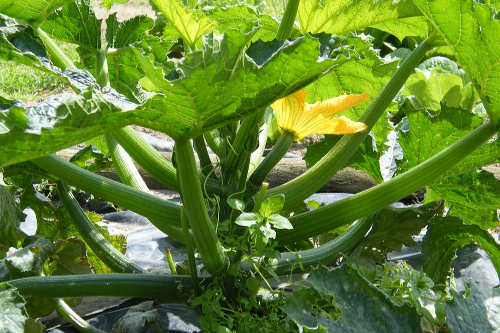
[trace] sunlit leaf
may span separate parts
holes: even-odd
[[[302,32],[318,33],[323,32],[334,34],[344,34],[349,31],[361,30],[365,27],[374,25],[383,22],[407,17],[420,16],[420,14],[411,1],[405,0],[398,1],[386,0],[360,0],[350,1],[346,0],[336,1],[312,0],[302,0],[299,6],[297,17]]]
[[[210,32],[214,29],[215,24],[207,18],[201,15],[190,11],[186,8],[177,0],[152,0],[156,5],[186,41],[190,46],[194,46],[196,42],[201,36]]]
[[[444,0],[427,1],[423,0],[414,0],[415,4],[436,29],[456,55],[459,63],[465,69],[472,80],[479,94],[486,109],[494,120],[498,120],[500,116],[500,63],[500,43],[498,39],[498,31],[500,31],[500,21],[496,15],[494,7],[473,0],[455,1],[451,2]]]
[[[34,0],[26,1],[4,0],[0,0],[0,13],[1,13],[34,26],[38,26],[50,14],[56,9],[70,2],[70,0]]]

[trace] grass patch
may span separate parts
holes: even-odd
[[[24,102],[36,102],[41,100],[50,95],[61,93],[68,86],[55,75],[24,65],[0,60],[0,95],[5,98],[15,100],[20,100]],[[58,42],[63,51],[75,62],[79,59],[76,49],[76,45],[66,43]]]

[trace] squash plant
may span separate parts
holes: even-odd
[[[140,16],[121,22],[115,14],[98,20],[88,0],[0,1],[0,57],[59,76],[73,91],[28,107],[0,96],[0,164],[4,180],[0,186],[1,254],[0,332],[41,331],[36,319],[55,309],[83,332],[98,331],[73,313],[67,301],[73,297],[112,296],[151,298],[171,302],[187,302],[205,311],[201,326],[208,331],[249,331],[258,327],[247,318],[272,318],[270,331],[321,328],[331,331],[420,331],[424,329],[438,331],[448,325],[453,331],[464,332],[468,323],[480,331],[499,329],[490,315],[494,308],[481,305],[474,314],[465,313],[463,307],[497,298],[499,291],[472,287],[473,297],[436,305],[435,316],[421,305],[419,296],[398,302],[387,295],[383,285],[370,278],[369,269],[384,262],[388,252],[416,244],[411,237],[428,227],[423,246],[426,291],[446,289],[456,249],[477,242],[500,271],[500,247],[487,231],[498,225],[497,210],[500,205],[500,185],[493,175],[480,168],[499,161],[500,93],[500,21],[496,2],[467,0],[337,1],[289,0],[280,21],[248,5],[209,6],[205,3],[152,0],[158,18]],[[187,248],[189,263],[182,274],[147,273],[122,255],[123,240],[111,236],[91,222],[94,215],[81,209],[69,185],[147,217],[158,228]],[[380,184],[339,201],[307,211],[303,201],[320,189],[336,172],[349,164],[371,175]],[[269,188],[264,179],[295,141],[312,134],[327,134],[323,140],[309,147],[305,159],[309,168],[304,174],[280,186]],[[88,150],[68,162],[53,153],[81,142],[91,142],[110,154],[122,182],[112,181],[93,172],[108,165],[101,155]],[[164,132],[176,141],[171,161],[153,149],[128,125],[138,125]],[[289,294],[271,289],[268,279],[296,272],[309,272],[309,288]],[[132,159],[168,188],[180,192],[182,204],[151,195]],[[37,212],[38,234],[29,237],[20,230],[21,208],[31,207]],[[387,206],[425,187],[424,206],[398,209]],[[280,135],[269,155],[261,157],[274,110]],[[74,61],[60,49],[60,41],[75,45],[80,60]],[[56,184],[57,193],[45,198],[35,184]],[[258,291],[260,283],[280,297],[266,301]],[[341,257],[349,262],[332,270],[317,269],[319,264],[332,265]],[[356,309],[367,318],[360,321]],[[211,301],[220,312],[210,310]]]

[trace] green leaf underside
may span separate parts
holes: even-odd
[[[24,326],[25,322],[28,318],[24,307],[25,301],[21,295],[16,290],[16,289],[4,283],[5,284],[0,284],[0,333],[24,333]]]
[[[312,306],[308,301],[295,296],[283,309],[300,327],[315,329],[321,327],[331,332],[421,332],[420,325],[420,318],[414,309],[407,306],[399,306],[394,304],[389,297],[374,286],[353,269],[345,264],[339,268],[329,271],[315,271],[308,277],[307,282],[320,293],[334,296],[336,304],[342,312],[340,320],[334,320],[322,314],[316,316],[311,313]]]
[[[450,273],[450,267],[453,261],[456,257],[456,251],[465,246],[472,243],[476,243],[487,253],[494,265],[497,272],[500,272],[500,246],[489,233],[473,225],[466,225],[459,219],[455,217],[434,217],[430,224],[422,245],[422,251],[425,260],[423,267],[424,271],[437,283],[444,284]]]
[[[253,41],[261,40],[266,41],[273,40],[278,29],[278,22],[272,17],[268,15],[259,15],[254,8],[248,6],[234,5],[236,6],[218,7],[210,7],[205,10],[204,13],[208,18],[217,23],[216,30],[220,33],[224,33],[239,26],[241,31],[246,31],[253,27],[259,27],[259,29],[252,38]]]
[[[319,53],[321,46],[319,39],[309,36],[301,37],[294,41],[276,42],[256,42],[249,47],[246,53],[242,53],[249,37],[236,31],[229,31],[221,38],[215,35],[205,39],[204,53],[196,52],[187,56],[181,67],[175,73],[171,71],[167,78],[174,76],[171,80],[165,80],[166,73],[152,64],[150,58],[137,52],[138,60],[146,76],[163,95],[155,95],[138,108],[147,112],[162,110],[166,117],[157,120],[165,124],[165,132],[175,139],[194,137],[209,129],[221,126],[231,120],[239,119],[266,106],[278,98],[285,96],[310,83],[341,60],[336,61],[327,55]],[[176,76],[183,73],[187,76],[176,79]],[[333,56],[337,57],[340,50],[336,49]]]
[[[483,288],[472,282],[469,295],[466,297],[453,292],[454,301],[446,303],[446,309],[447,323],[452,331],[457,333],[480,332],[498,332],[500,329],[500,289],[496,288]]]
[[[451,2],[444,0],[429,1],[425,0],[414,0],[415,4],[432,24],[445,40],[448,46],[455,52],[459,63],[467,72],[478,91],[484,105],[492,118],[498,119],[500,115],[500,62],[500,43],[498,39],[498,31],[500,31],[500,19],[493,17],[495,10],[492,6],[484,5],[472,0]]]
[[[409,17],[391,21],[387,21],[370,26],[389,33],[397,37],[401,42],[406,37],[412,36],[425,38],[428,34],[428,27],[426,19],[422,17]]]
[[[189,45],[193,46],[198,39],[203,35],[213,31],[215,25],[212,21],[200,14],[196,14],[190,11],[186,8],[177,0],[152,0],[156,5]]]
[[[33,0],[29,1],[7,0],[0,0],[0,13],[1,13],[16,19],[30,24],[36,26],[40,24],[48,15],[58,8],[69,2],[71,0]]]
[[[97,19],[91,6],[89,0],[76,0],[48,17],[42,26],[43,30],[57,39],[76,44],[85,49],[90,49],[99,50],[101,47],[101,20]]]
[[[318,33],[323,32],[334,34],[344,34],[349,31],[360,30],[366,27],[387,21],[392,21],[401,18],[412,17],[421,15],[410,0],[395,1],[389,0],[357,0],[353,1],[349,0],[330,1],[314,0],[302,0],[299,6],[297,17],[302,32]]]
[[[187,76],[171,81],[165,80],[160,68],[149,73],[162,81],[164,95],[155,95],[143,105],[139,106],[126,101],[111,90],[96,92],[88,99],[81,96],[55,97],[35,107],[24,108],[4,100],[0,107],[4,110],[0,116],[0,165],[4,166],[45,155],[104,133],[110,130],[131,124],[135,124],[162,131],[177,139],[198,136],[202,131],[221,126],[231,120],[239,119],[310,83],[335,64],[343,61],[347,58],[333,59],[320,52],[320,40],[309,36],[303,37],[291,42],[277,43],[257,42],[248,49],[241,67],[237,63],[243,41],[233,34],[223,38],[218,52],[213,52],[208,56],[210,45],[206,45],[205,58],[203,63],[199,52],[191,56],[181,68]],[[73,78],[73,84],[79,86],[81,90],[96,83],[83,75],[81,83]],[[227,68],[227,63],[232,63],[235,67]],[[148,57],[140,54],[142,61]]]

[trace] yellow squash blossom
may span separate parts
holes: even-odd
[[[347,134],[360,132],[366,129],[366,124],[353,121],[345,117],[334,117],[335,114],[339,113],[368,100],[370,95],[366,93],[355,95],[344,95],[312,104],[305,103],[307,91],[301,90],[276,101],[271,105],[276,114],[278,126],[281,132],[289,132],[293,134],[295,140],[299,140],[311,134]]]

